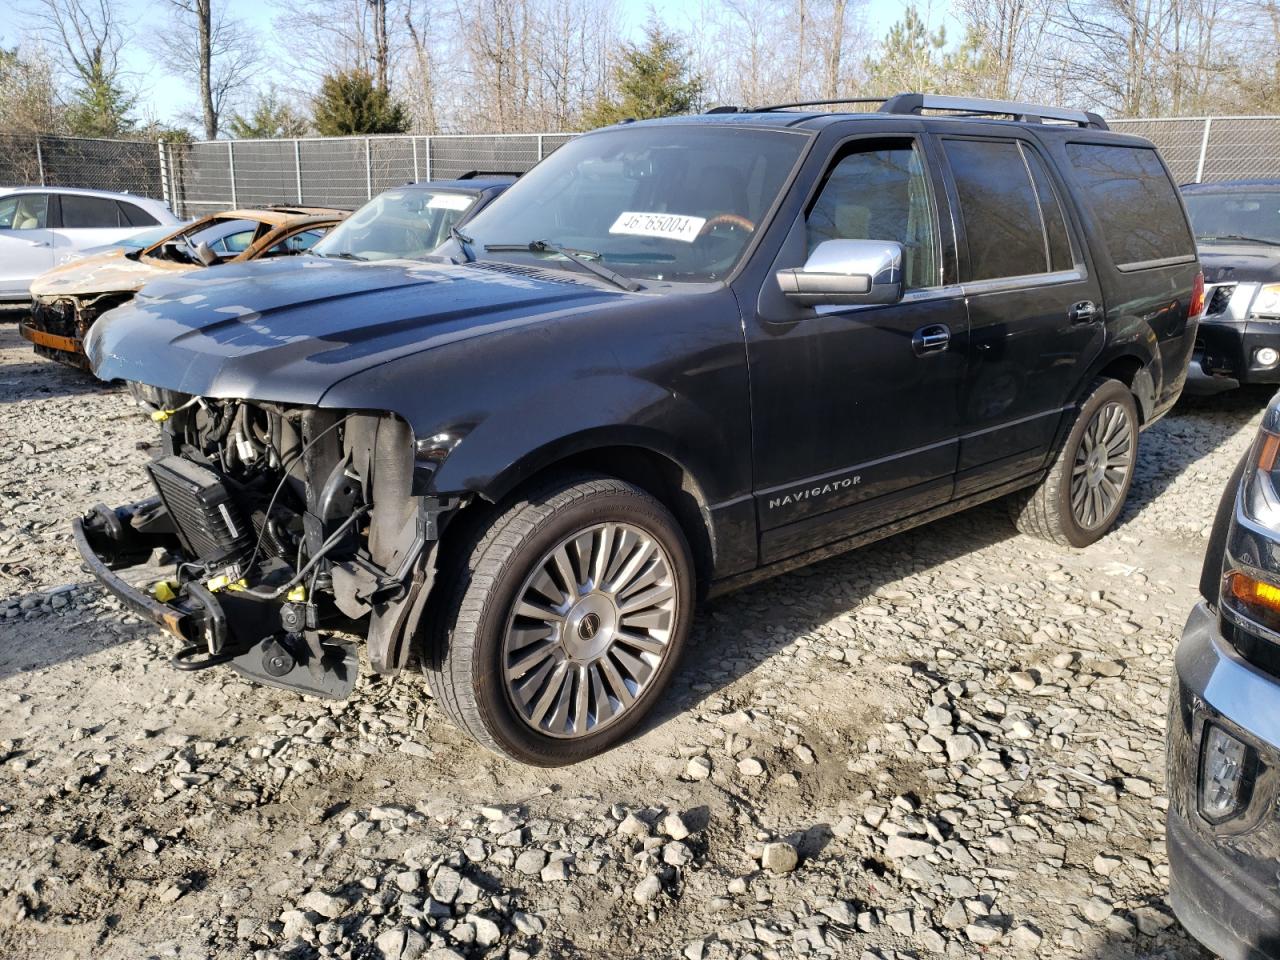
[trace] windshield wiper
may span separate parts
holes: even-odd
[[[1227,241],[1248,242],[1271,245],[1280,245],[1280,241],[1259,238],[1243,235],[1228,234],[1228,235],[1201,236],[1196,239],[1207,241]]]
[[[561,254],[595,275],[610,282],[628,292],[636,292],[644,288],[634,280],[623,276],[596,262],[603,256],[597,252],[580,250],[563,246],[546,240],[535,240],[524,244],[486,244],[484,248],[485,252],[524,252],[541,253],[548,252]]]
[[[368,258],[359,255],[348,251],[343,251],[334,253],[321,253],[316,255],[323,257],[329,258],[349,260],[353,261],[366,262]]]
[[[449,230],[449,235],[453,240],[457,242],[464,256],[466,262],[473,262],[476,258],[471,246],[473,239],[460,231],[456,225],[450,225]]]

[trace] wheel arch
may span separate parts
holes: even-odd
[[[489,514],[521,491],[536,486],[553,476],[601,474],[629,482],[653,496],[673,514],[689,545],[700,593],[704,590],[714,570],[717,553],[715,531],[708,497],[694,470],[657,438],[644,432],[620,438],[617,428],[606,430],[590,430],[553,441],[524,455],[485,485],[466,512]]]
[[[1155,358],[1145,358],[1136,353],[1125,353],[1108,359],[1096,370],[1094,377],[1115,380],[1125,385],[1134,396],[1141,424],[1145,425],[1150,419],[1157,403],[1156,380],[1150,368],[1159,361]]]

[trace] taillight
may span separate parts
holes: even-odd
[[[1189,319],[1200,317],[1204,310],[1205,306],[1205,285],[1203,271],[1198,271],[1193,282],[1189,311]]]

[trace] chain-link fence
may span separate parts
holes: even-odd
[[[508,135],[385,136],[272,140],[221,140],[184,144],[55,137],[0,136],[0,185],[34,184],[91,187],[163,198],[179,216],[191,217],[230,207],[286,203],[354,208],[386,188],[410,181],[455,178],[468,172],[523,173],[575,135],[549,133]],[[1179,182],[1280,176],[1280,117],[1225,117],[1111,120],[1114,130],[1145,136],[1157,144]]]
[[[522,173],[571,138],[573,134],[501,135],[387,136],[220,141],[165,146],[166,166],[172,173],[172,192],[165,197],[178,215],[191,216],[226,207],[289,203],[353,209],[385,189],[410,181],[456,178],[468,173]]]
[[[1147,137],[1157,145],[1179,183],[1280,176],[1280,116],[1222,116],[1218,117],[1124,120],[1109,121],[1113,130]]]
[[[153,142],[46,136],[39,137],[0,135],[0,185],[37,185],[89,187],[161,198],[166,197],[160,146]]]

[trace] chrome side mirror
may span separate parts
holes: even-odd
[[[903,293],[902,274],[903,247],[898,242],[860,239],[836,239],[822,242],[814,250],[802,268],[777,271],[776,280],[783,294],[793,302],[810,306],[885,304],[899,302]]]

